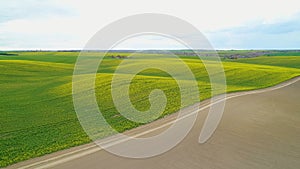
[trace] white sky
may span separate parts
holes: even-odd
[[[112,0],[108,1],[78,0],[9,0],[11,1],[0,0],[0,50],[11,49],[81,49],[91,36],[97,31],[106,25],[123,17],[141,13],[159,13],[172,15],[188,21],[204,33],[215,47],[220,49],[259,48],[296,48],[300,39],[300,27],[296,26],[291,30],[284,32],[279,30],[285,30],[285,24],[291,24],[300,25],[300,6],[297,0],[274,1],[242,1],[232,0],[220,1],[214,0],[196,1],[154,0],[148,1],[132,0],[120,1]],[[119,48],[179,48],[176,44],[163,39],[159,40],[155,38],[141,38],[124,44]],[[269,33],[275,29],[281,33],[276,34]],[[276,43],[281,39],[285,39],[286,43]],[[262,27],[264,31],[259,31]]]

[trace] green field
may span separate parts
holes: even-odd
[[[74,110],[72,99],[72,77],[74,65],[78,56],[79,52],[9,52],[13,54],[0,54],[0,129],[0,168],[5,166],[21,161],[71,147],[87,143],[91,141],[81,127]],[[227,92],[231,92],[255,89],[269,87],[289,79],[300,75],[300,56],[264,56],[252,58],[240,59],[222,59],[227,81]],[[180,97],[178,86],[172,77],[166,73],[156,69],[150,69],[139,73],[133,80],[130,89],[131,100],[136,108],[140,110],[147,110],[150,105],[147,97],[152,90],[158,88],[164,90],[168,100],[166,108],[161,117],[168,114],[173,113],[179,109]],[[97,100],[106,119],[115,129],[121,132],[138,126],[143,124],[130,121],[119,115],[113,104],[110,92],[110,84],[115,68],[123,61],[120,59],[115,59],[108,57],[103,60],[97,74],[96,87]],[[186,57],[182,56],[182,60],[187,64],[194,74],[198,83],[201,101],[211,97],[209,79],[202,62],[196,57]],[[100,137],[104,137],[110,134],[104,130]],[[172,64],[172,60],[162,60],[161,62]],[[147,56],[147,54],[140,54],[140,57]],[[125,52],[120,55],[128,55]]]

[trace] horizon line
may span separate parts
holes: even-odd
[[[15,52],[30,51],[40,52],[45,51],[83,51],[175,51],[182,50],[180,51],[186,50],[190,51],[194,50],[211,51],[215,50],[216,51],[237,51],[248,50],[246,51],[257,50],[278,51],[283,51],[281,50],[288,51],[300,51],[300,48],[284,48],[264,49],[256,48],[258,49],[252,48],[254,49],[250,49],[244,48],[246,49],[114,49],[110,50],[92,49],[3,49],[5,50],[0,49],[0,52],[10,52],[17,51]]]

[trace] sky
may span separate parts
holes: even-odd
[[[287,0],[283,1],[275,0],[255,1],[257,0],[248,1],[228,0],[224,1],[210,0],[188,0],[184,1],[168,0],[153,0],[149,1],[131,0],[122,1],[110,0],[108,1],[92,0],[0,0],[0,50],[22,50],[29,49],[33,50],[38,49],[46,50],[67,49],[82,49],[87,42],[98,30],[111,23],[124,17],[136,14],[145,13],[158,13],[171,15],[182,19],[192,24],[206,36],[215,49],[300,49],[300,6],[296,0]],[[115,49],[180,49],[185,47],[174,40],[158,36],[156,37],[147,35],[129,39],[118,45]]]

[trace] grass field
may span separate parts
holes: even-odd
[[[21,161],[78,145],[90,142],[90,140],[81,127],[78,121],[73,107],[72,98],[72,77],[74,65],[79,53],[75,52],[12,52],[12,55],[4,54],[0,56],[0,160],[0,166],[3,167]],[[223,59],[222,61],[225,71],[227,83],[227,92],[231,92],[255,89],[269,87],[289,79],[300,75],[300,56],[294,56],[266,56],[243,59]],[[165,92],[168,99],[168,103],[162,116],[175,112],[179,109],[180,96],[178,87],[174,79],[164,72],[154,69],[150,69],[139,73],[134,79],[130,88],[131,100],[137,109],[146,111],[149,107],[148,95],[152,90],[157,88],[161,89]],[[105,58],[102,63],[97,75],[96,90],[97,100],[106,119],[115,129],[121,132],[142,125],[131,121],[119,115],[113,104],[110,92],[110,84],[115,68],[123,61],[119,59]],[[211,97],[209,79],[202,62],[195,57],[182,57],[182,59],[190,68],[196,77],[199,87],[200,96],[201,100]],[[110,134],[104,131],[101,135],[103,137]],[[168,65],[173,63],[170,61],[164,60]]]

